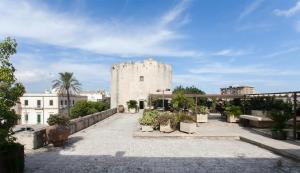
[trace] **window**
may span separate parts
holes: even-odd
[[[67,105],[67,100],[65,100],[65,105]]]
[[[28,100],[24,100],[25,107],[26,106],[28,106]]]
[[[53,100],[49,100],[49,105],[52,106],[53,106]]]
[[[37,123],[40,124],[41,122],[41,115],[39,114],[37,114]]]
[[[61,100],[61,107],[63,104],[63,100]]]
[[[73,100],[73,106],[75,104],[75,100]]]
[[[41,107],[41,100],[37,100],[37,107]]]
[[[140,81],[144,81],[144,76],[140,76]]]
[[[28,114],[25,114],[25,120],[27,123],[28,119]]]

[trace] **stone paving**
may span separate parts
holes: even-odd
[[[71,136],[68,145],[63,149],[50,147],[26,152],[25,172],[32,173],[43,173],[86,172],[93,172],[97,173],[102,172],[122,173],[133,172],[144,172],[148,173],[155,172],[179,173],[188,172],[221,172],[236,173],[240,172],[249,173],[261,172],[265,173],[282,172],[300,172],[300,167],[299,163],[293,161],[279,156],[256,146],[234,139],[213,139],[157,138],[134,138],[132,133],[136,130],[137,124],[137,119],[141,114],[117,114],[109,118]]]

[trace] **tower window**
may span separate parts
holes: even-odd
[[[140,76],[140,81],[144,81],[144,76]]]

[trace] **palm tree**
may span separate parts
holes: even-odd
[[[80,85],[81,85],[77,79],[72,75],[74,74],[69,72],[65,72],[63,73],[59,73],[59,79],[58,79],[52,81],[53,85],[52,88],[56,90],[60,95],[67,95],[67,102],[68,100],[67,106],[68,112],[68,116],[70,116],[70,95],[74,94],[78,94],[80,90]]]

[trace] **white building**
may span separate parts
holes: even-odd
[[[116,107],[119,105],[123,105],[127,108],[127,102],[130,100],[135,100],[139,103],[139,108],[142,109],[147,106],[147,102],[149,94],[158,94],[157,90],[171,89],[172,81],[172,69],[171,65],[163,64],[151,59],[149,59],[142,62],[135,62],[116,64],[112,66],[111,73],[111,107]]]
[[[84,91],[82,92],[78,95],[85,96],[86,96],[88,101],[92,101],[95,102],[105,100],[103,99],[107,98],[106,93],[103,91]]]
[[[59,96],[58,94],[54,93],[41,93],[37,94],[27,93],[20,97],[20,104],[15,107],[16,111],[17,112],[21,115],[21,119],[20,124],[43,124],[47,125],[47,120],[50,116],[51,115],[59,113],[67,113],[67,97],[65,96]],[[82,100],[87,100],[87,96],[71,96],[70,99],[70,105],[73,106],[77,101]]]

